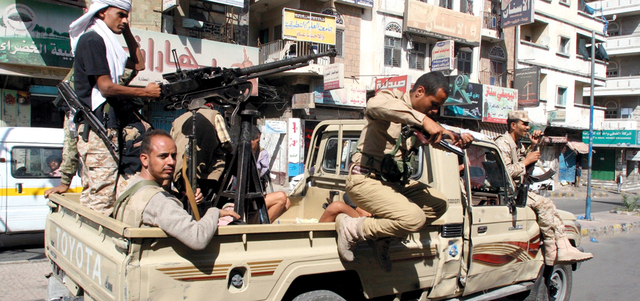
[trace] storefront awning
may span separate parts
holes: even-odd
[[[577,153],[584,154],[588,154],[589,150],[589,145],[582,142],[574,141],[568,141],[567,144],[568,147],[572,150]]]
[[[508,128],[506,124],[484,122],[480,123],[480,132],[486,136],[491,139],[494,139],[500,135],[506,133]]]

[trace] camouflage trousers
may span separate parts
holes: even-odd
[[[107,216],[112,213],[115,200],[126,188],[131,180],[140,173],[139,160],[139,146],[148,124],[144,123],[144,127],[139,130],[134,126],[126,126],[121,133],[123,147],[118,155],[126,154],[129,167],[136,166],[133,171],[129,168],[120,168],[122,159],[115,160],[104,143],[92,130],[86,143],[81,137],[84,131],[84,125],[79,126],[79,136],[77,140],[77,148],[82,166],[82,176],[83,190],[80,197],[80,203]],[[107,129],[108,136],[115,145],[119,146],[118,129]],[[126,173],[120,173],[119,170],[131,170]],[[135,157],[139,162],[133,162]]]
[[[80,124],[78,134],[77,148],[82,166],[82,179],[83,189],[80,198],[80,203],[107,216],[111,215],[116,197],[116,187],[118,172],[118,162],[112,155],[105,144],[94,131],[90,131],[87,142],[82,139],[83,133],[86,127]],[[112,142],[118,145],[118,131],[115,129],[107,129],[107,134]]]
[[[61,184],[70,184],[72,180],[78,169],[78,156],[77,143],[76,130],[69,128],[69,111],[65,114],[64,121],[64,141],[63,148],[62,161],[59,169],[61,173]]]
[[[528,198],[527,205],[534,210],[537,215],[537,221],[544,238],[549,239],[564,236],[564,225],[563,221],[557,212],[556,207],[552,200],[530,191],[528,194]]]

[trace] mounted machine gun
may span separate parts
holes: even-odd
[[[248,222],[250,213],[255,217],[251,222],[258,223],[269,223],[269,219],[259,176],[251,149],[251,129],[256,123],[255,118],[259,116],[259,111],[245,108],[253,87],[250,80],[256,78],[302,67],[309,65],[309,61],[326,56],[334,57],[336,53],[335,48],[328,52],[298,57],[245,68],[231,68],[211,67],[189,70],[182,70],[177,66],[177,72],[162,75],[166,83],[161,85],[162,97],[170,103],[165,106],[165,110],[188,109],[192,114],[192,130],[191,135],[187,135],[190,141],[184,154],[189,154],[187,163],[189,174],[184,178],[191,180],[184,186],[190,186],[191,190],[195,191],[197,157],[196,159],[195,121],[197,109],[206,103],[213,102],[220,105],[233,107],[232,126],[240,126],[240,135],[237,147],[232,152],[231,159],[226,165],[220,184],[220,188],[213,201],[213,206],[231,201],[235,202],[235,210],[241,217],[241,222]],[[190,196],[190,203],[196,217],[198,218],[194,200]],[[233,124],[234,117],[240,113],[240,125]],[[173,56],[177,56],[174,50]]]

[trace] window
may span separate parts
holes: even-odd
[[[341,160],[340,161],[340,169],[341,173],[346,174],[348,173],[348,167],[351,162],[351,155],[356,151],[357,144],[359,137],[343,137]],[[337,146],[338,138],[330,138],[327,142],[322,167],[325,171],[334,173],[335,172],[338,149]]]
[[[409,69],[425,70],[426,47],[426,43],[412,42],[410,41],[411,48],[409,51]]]
[[[387,36],[385,38],[384,54],[385,66],[399,67],[401,66],[400,62],[401,58],[401,39]]]
[[[619,36],[620,34],[620,27],[618,23],[612,22],[608,24],[608,27],[606,27],[606,31],[608,36]]]
[[[439,6],[445,8],[449,9],[453,9],[453,0],[439,0]]]
[[[543,22],[537,21],[537,19],[534,23],[521,26],[520,40],[533,43],[538,44],[542,46],[548,46],[549,38],[547,32],[548,24]]]
[[[556,105],[559,106],[566,106],[567,92],[567,88],[563,87],[558,87],[557,90],[557,96]]]
[[[558,52],[564,54],[569,54],[569,45],[570,39],[566,37],[560,37],[559,47],[558,48]]]
[[[605,118],[618,118],[618,104],[614,101],[608,101],[605,105]]]
[[[469,172],[464,174],[465,180],[467,180],[467,176],[470,183],[471,193],[471,202],[472,206],[492,206],[507,205],[507,192],[510,191],[509,187],[510,183],[508,180],[506,172],[503,167],[500,154],[494,149],[486,148],[479,146],[473,145],[467,149],[468,166]]]
[[[343,53],[344,49],[343,50],[344,40],[344,30],[337,29],[336,32],[336,41],[335,48],[337,53],[337,57],[343,57]]]
[[[60,177],[59,169],[62,159],[62,148],[23,147],[14,147],[11,151],[11,173],[14,178],[47,178]]]
[[[634,108],[621,108],[621,117],[619,117],[625,119],[629,119],[633,118],[633,114]]]
[[[458,70],[458,74],[463,74],[470,75],[472,71],[472,52],[460,51],[459,50],[457,59],[458,61],[457,66]]]
[[[570,6],[571,2],[571,0],[559,0],[559,3],[569,6]]]
[[[261,44],[265,44],[269,42],[269,29],[267,28],[259,31],[259,43]]]
[[[503,83],[504,73],[505,71],[504,66],[504,62],[497,61],[493,60],[490,61],[491,66],[490,83],[490,85],[492,85],[504,87]]]
[[[273,39],[276,40],[282,39],[282,24],[275,26],[273,32]]]
[[[609,78],[610,77],[618,77],[619,75],[619,67],[617,63],[613,61],[610,61],[607,66],[606,76]]]

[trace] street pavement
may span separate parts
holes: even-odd
[[[0,262],[0,300],[45,300],[48,280],[45,276],[51,272],[51,265],[48,259],[42,259],[34,257],[36,259],[10,262]],[[640,230],[640,213],[631,214],[616,212],[592,212],[591,220],[579,219],[578,223],[582,226],[583,243],[587,239],[595,242],[604,236],[613,235],[626,232]],[[547,194],[552,198],[575,197],[586,197],[586,187],[561,187]],[[592,189],[593,197],[613,197],[618,196],[615,190],[615,186],[607,187],[598,186]],[[274,191],[288,191],[287,186],[274,186]],[[623,191],[623,194],[634,194],[640,190]]]

